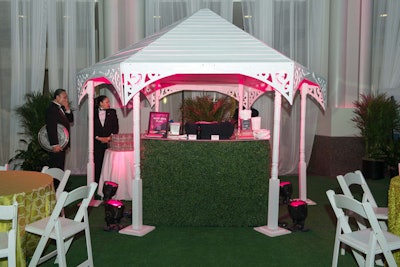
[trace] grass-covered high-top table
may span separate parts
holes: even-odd
[[[154,225],[199,226],[251,226],[264,225],[267,219],[268,193],[268,183],[270,176],[270,147],[269,140],[223,140],[219,141],[203,140],[194,141],[159,139],[142,139],[141,174],[143,181],[143,220],[145,224]]]

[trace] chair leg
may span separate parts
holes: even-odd
[[[375,254],[372,253],[372,251],[369,253],[367,253],[365,261],[365,265],[363,266],[370,267],[374,267],[375,258]]]
[[[88,266],[92,267],[94,266],[93,262],[92,249],[91,244],[90,229],[88,224],[87,227],[85,229],[86,244],[87,248],[88,264]]]
[[[64,240],[58,240],[58,239],[56,240],[57,246],[57,256],[58,266],[61,267],[67,267],[67,260],[65,256]]]
[[[64,245],[64,241],[58,228],[56,224],[56,233],[57,239],[56,237],[57,253],[57,258],[59,267],[67,267],[66,258],[66,250]]]
[[[362,267],[367,266],[366,261],[364,257],[365,256],[361,254],[357,251],[353,249],[352,250],[353,254],[357,262],[358,266]]]
[[[34,267],[38,265],[42,254],[47,243],[48,239],[48,237],[44,236],[43,235],[40,239],[38,244],[35,250],[30,262],[29,263],[29,267]]]
[[[391,251],[384,251],[383,253],[386,260],[386,262],[387,266],[392,267],[397,267],[397,264]]]
[[[11,249],[12,247],[12,251],[11,255],[8,255],[8,266],[11,267],[16,267],[16,242],[15,238],[9,238],[9,242],[8,245]],[[9,235],[14,235],[15,237],[15,229],[11,229],[13,230],[10,230]]]
[[[333,252],[332,267],[337,267],[338,265],[339,250],[341,245],[341,242],[336,238],[338,237],[335,237],[334,250]]]

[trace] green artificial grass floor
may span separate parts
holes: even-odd
[[[124,235],[113,232],[107,232],[102,229],[105,225],[103,206],[91,207],[89,211],[94,265],[98,267],[105,266],[119,267],[128,266],[297,266],[331,266],[336,219],[331,209],[325,193],[329,188],[341,192],[335,178],[312,176],[307,178],[307,197],[318,204],[308,207],[308,216],[304,225],[310,230],[306,232],[294,232],[290,234],[276,237],[270,237],[257,232],[251,227],[182,227],[156,226],[155,230],[142,237]],[[67,256],[68,266],[75,266],[85,259],[86,255],[85,240],[83,235],[75,239]],[[387,206],[387,195],[390,179],[367,180],[379,206]],[[72,176],[65,190],[69,190],[86,183],[86,176]],[[358,266],[350,253],[339,257],[339,266]],[[298,197],[298,184],[297,177],[280,177],[280,181],[291,181],[294,189],[293,198]],[[280,221],[285,221],[290,224],[286,206],[280,206]],[[121,224],[130,225],[131,221],[127,218],[123,218]],[[40,266],[54,266],[53,259]],[[131,202],[125,201],[126,210],[130,210]]]

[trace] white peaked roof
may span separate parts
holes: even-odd
[[[96,85],[102,83],[111,83],[115,88],[123,104],[127,104],[137,92],[142,91],[146,95],[150,94],[159,89],[173,85],[190,83],[237,84],[241,83],[256,90],[264,91],[277,90],[292,104],[295,92],[303,82],[307,82],[311,89],[309,93],[324,107],[326,92],[326,81],[318,76],[244,31],[235,26],[208,9],[202,9],[191,16],[164,29],[160,32],[130,46],[78,73],[77,78],[77,86],[79,93],[79,103],[86,93],[86,83],[90,80],[94,80]]]

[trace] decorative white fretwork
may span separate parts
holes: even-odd
[[[271,87],[275,90],[280,92],[280,94],[286,98],[291,105],[293,101],[293,83],[291,82],[293,78],[290,71],[281,70],[283,71],[265,72],[260,72],[255,74],[253,73],[245,74],[260,81],[267,85],[263,89],[259,89],[263,92],[267,91],[267,88]]]
[[[78,103],[82,102],[81,101],[87,93],[86,90],[86,84],[90,76],[90,80],[100,80],[101,83],[112,84],[117,92],[122,102],[124,96],[121,81],[120,71],[119,68],[105,68],[101,69],[92,69],[92,72],[81,72],[77,75],[76,82],[77,80],[78,99]]]
[[[308,87],[308,95],[311,95],[320,105],[323,109],[325,109],[325,105],[323,95],[321,90],[318,86],[310,85]]]
[[[146,94],[148,94],[159,89],[157,85],[156,81],[170,75],[169,74],[151,73],[139,73],[132,72],[123,74],[124,86],[124,105],[132,99],[135,94],[143,88],[146,90],[148,90]],[[147,86],[153,83],[157,86]]]
[[[294,80],[295,88],[299,88],[300,84],[304,82],[308,83],[308,89],[307,94],[311,95],[319,104],[325,111],[326,99],[326,81],[318,76],[317,76],[312,72],[300,65],[296,64],[295,65],[295,71]]]

